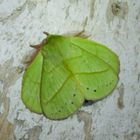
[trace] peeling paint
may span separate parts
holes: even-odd
[[[3,80],[0,80],[0,97],[3,91],[3,85],[4,87],[3,83]]]
[[[128,6],[127,2],[120,2],[116,1],[118,2],[112,4],[111,6],[113,15],[115,16],[119,16],[120,18],[125,19],[125,18],[128,13]]]
[[[7,118],[8,113],[9,109],[9,101],[7,97],[3,95],[4,96],[0,98],[1,100],[2,98],[3,104],[3,108],[4,108],[3,112],[0,116],[0,140],[8,139],[13,140],[15,139],[13,137],[14,125],[8,122],[6,118]]]
[[[136,16],[136,20],[140,21],[138,20],[140,20],[140,8],[139,11],[137,15]]]
[[[42,128],[40,126],[37,126],[33,127],[33,128],[28,130],[28,134],[29,140],[38,140],[41,132],[42,132]]]
[[[83,30],[85,30],[86,27],[88,22],[88,17],[85,17],[85,19],[82,25],[83,26]]]
[[[89,12],[90,10],[89,14],[90,12],[89,16],[92,20],[93,19],[95,10],[95,0],[90,0],[89,6],[90,8]]]
[[[47,134],[48,135],[50,135],[52,132],[52,127],[54,126],[51,125]]]
[[[26,0],[22,5],[14,10],[13,10],[11,14],[5,17],[1,18],[0,19],[0,23],[1,21],[4,25],[4,23],[9,21],[10,20],[15,20],[16,17],[17,19],[19,15],[25,10],[26,6]]]
[[[13,62],[13,59],[9,59],[11,60],[7,60],[2,66],[0,64],[0,70],[1,68],[0,75],[0,80],[3,81],[3,91],[0,97],[0,103],[4,104],[3,105],[3,109],[4,108],[3,112],[0,116],[0,139],[8,139],[12,140],[14,139],[13,137],[14,125],[8,122],[7,119],[6,120],[9,110],[9,99],[6,97],[8,90],[9,87],[14,84],[19,77],[19,75],[17,71],[17,68],[12,66]]]
[[[78,114],[78,118],[80,122],[83,121],[84,123],[84,128],[85,136],[84,140],[93,140],[92,132],[93,133],[91,126],[92,128],[92,116],[91,115],[93,114],[82,111],[79,111]]]
[[[1,115],[4,111],[4,104],[2,104],[4,103],[0,104],[0,117]]]
[[[123,102],[124,94],[124,84],[122,83],[118,89],[119,95],[117,104],[119,109],[123,109],[124,107],[124,100]]]
[[[115,0],[110,0],[108,6],[106,14],[107,22],[109,23],[113,21],[115,17],[118,17],[120,19],[125,19],[127,17],[128,13],[128,6],[127,2],[120,2],[116,0],[114,1]]]
[[[79,0],[70,0],[68,1],[72,4],[75,4],[76,3],[77,5]]]
[[[67,19],[69,16],[70,4],[66,9],[66,13],[65,11],[66,15],[65,18]]]
[[[36,7],[37,3],[37,2],[29,0],[29,1],[26,2],[26,3],[28,7],[29,11],[31,11]]]
[[[140,72],[138,75],[138,83],[140,80]]]
[[[13,59],[9,59],[11,60],[7,60],[2,66],[0,64],[0,70],[1,68],[0,75],[0,80],[2,80],[4,84],[4,88],[9,89],[7,88],[14,84],[19,77],[19,74],[22,70],[22,68],[18,67],[14,67],[12,66],[13,62]]]
[[[6,120],[4,120],[1,126],[1,123],[0,126],[0,140],[14,140],[13,129],[14,131],[13,127],[14,128],[13,124],[10,123]]]
[[[139,140],[140,138],[140,131],[138,132],[131,132],[130,134],[126,135],[124,135],[124,140]]]

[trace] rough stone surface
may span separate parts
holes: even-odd
[[[0,0],[0,140],[82,140],[140,140],[140,0],[58,0],[4,0]],[[20,97],[21,87],[21,82],[25,67],[24,63],[34,50],[29,47],[29,45],[39,43],[45,36],[41,33],[44,31],[57,34],[64,34],[82,31],[84,28],[86,34],[90,35],[90,39],[106,45],[117,53],[120,59],[120,79],[117,87],[111,95],[104,99],[86,107],[82,107],[79,112],[75,113],[72,117],[62,121],[51,121],[41,115],[38,115],[29,111],[23,104]]]

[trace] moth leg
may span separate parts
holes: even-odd
[[[83,30],[75,34],[75,36],[80,36],[85,32],[84,28]]]
[[[49,33],[44,31],[43,33],[48,36],[51,35]]]
[[[85,33],[85,29],[83,29],[83,30],[75,34],[74,36],[79,37],[86,39],[90,37],[92,35],[89,35]]]
[[[30,45],[30,47],[37,49],[37,50],[42,48],[43,46],[47,44],[47,38],[43,39],[43,40],[40,44],[34,45]]]
[[[40,44],[36,44],[38,45],[30,45],[31,48],[39,49],[40,48]]]
[[[31,64],[36,57],[40,51],[40,48],[36,48],[35,52],[33,52],[33,53],[29,58],[28,56],[24,62],[24,64],[26,64],[28,66]]]
[[[30,45],[30,47],[37,49],[37,50],[42,48],[43,46],[47,44],[47,38],[43,39],[43,40],[40,44],[34,45]],[[43,33],[48,36],[51,35],[49,33],[44,31]]]

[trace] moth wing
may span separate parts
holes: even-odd
[[[27,108],[32,111],[38,113],[42,113],[42,111],[40,103],[40,84],[41,76],[42,66],[43,58],[41,53],[38,53],[38,54],[34,60],[29,66],[25,72],[23,77],[22,86],[21,96],[22,100]]]
[[[68,43],[65,39],[65,38],[58,36],[52,36],[52,38],[48,39],[48,44],[43,48],[42,53],[44,57],[43,62],[42,76],[41,85],[41,104],[43,112],[48,118],[53,119],[62,119],[66,118],[72,114],[77,110],[80,108],[84,101],[84,96],[79,86],[79,84],[76,80],[74,76],[69,69],[64,61],[65,61],[65,57],[62,54],[60,49],[65,50],[65,48],[67,48]]]
[[[119,65],[119,61],[117,55],[109,49],[102,45],[93,42],[88,40],[83,39],[76,37],[51,36],[48,41],[48,44],[43,48],[42,52],[45,59],[43,59],[43,65],[41,85],[41,104],[43,112],[48,118],[53,119],[63,119],[73,114],[76,110],[80,108],[83,103],[85,99],[88,100],[97,100],[102,98],[106,96],[113,90],[116,85],[118,81]]]
[[[83,50],[89,52],[89,53],[94,55],[95,56],[96,56],[101,59],[108,65],[109,65],[112,70],[118,74],[119,72],[119,60],[117,55],[111,50],[104,45],[98,43],[85,39],[77,37],[73,37],[71,38],[71,42],[74,46],[75,45],[79,47]]]
[[[97,100],[103,98],[109,94],[113,90],[116,85],[118,81],[119,65],[119,61],[117,55],[109,49],[104,46],[88,40],[76,37],[72,37],[71,39],[71,43],[70,48],[73,47],[78,48],[81,50],[82,54],[80,57],[76,57],[72,59],[67,59],[67,63],[72,72],[74,73],[75,77],[79,82],[83,92],[84,92],[86,101],[87,100]]]

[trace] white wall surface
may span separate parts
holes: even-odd
[[[140,138],[140,0],[21,0],[0,0],[0,140],[139,140]],[[64,34],[83,31],[81,30],[85,29],[86,34],[90,35],[90,39],[106,45],[118,54],[120,61],[120,79],[116,89],[114,91],[110,96],[87,107],[83,107],[71,117],[62,121],[52,121],[40,115],[33,113],[26,109],[20,98],[21,86],[21,82],[25,67],[24,63],[34,51],[34,50],[29,47],[30,44],[37,44],[45,37],[42,32],[45,31],[55,34]]]

